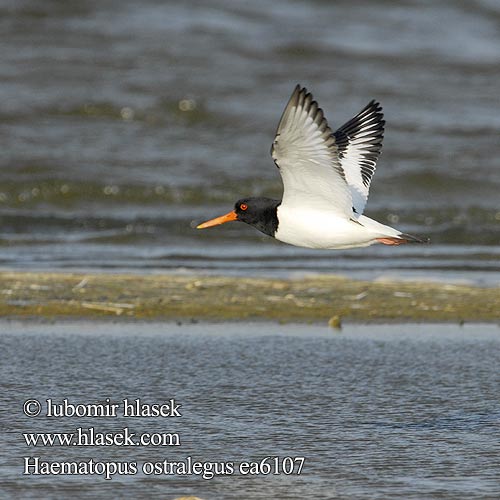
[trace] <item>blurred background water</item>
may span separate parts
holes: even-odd
[[[0,266],[4,268],[247,273],[284,275],[296,272],[334,272],[358,277],[403,276],[462,279],[484,284],[497,284],[500,276],[500,172],[500,120],[498,92],[500,77],[500,4],[493,0],[425,2],[403,1],[284,1],[169,1],[3,0],[0,4],[0,139],[2,147],[0,158]],[[230,224],[213,230],[195,231],[194,223],[227,212],[238,198],[249,195],[281,196],[281,181],[268,152],[282,110],[296,82],[306,85],[323,107],[334,130],[374,98],[382,103],[387,121],[383,152],[372,189],[366,214],[410,233],[431,237],[433,245],[317,252],[282,245],[243,224]]]
[[[41,499],[172,499],[192,495],[207,500],[401,499],[480,500],[500,498],[498,471],[500,416],[499,388],[500,338],[498,325],[347,325],[339,335],[325,327],[308,325],[222,324],[88,323],[28,324],[2,321],[0,332],[0,423],[4,440],[0,452],[0,470],[3,498]],[[139,469],[145,461],[184,461],[188,455],[199,461],[256,461],[268,456],[304,456],[306,460],[302,475],[229,476],[205,480],[198,476],[144,476]],[[118,410],[118,418],[80,417],[53,418],[24,416],[21,410],[26,399],[51,400],[58,403],[87,404],[139,399],[147,404],[167,402],[172,396],[181,405],[182,418],[123,418]],[[96,432],[117,432],[127,426],[133,433],[176,432],[180,434],[181,447],[27,446],[21,433],[75,432],[77,428],[95,427]],[[23,475],[24,457],[37,456],[42,461],[138,461],[139,474],[106,480],[99,476]]]

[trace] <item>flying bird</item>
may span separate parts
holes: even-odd
[[[281,200],[259,197],[249,197],[238,200],[231,212],[198,225],[198,229],[206,228],[232,221],[241,221],[282,242],[301,247],[323,249],[343,249],[368,246],[378,242],[387,245],[398,245],[406,243],[425,243],[420,239],[380,223],[363,215],[371,182],[381,150],[385,122],[379,102],[372,101],[355,116],[336,131],[332,133],[322,110],[307,89],[297,85],[282,115],[271,150],[272,157],[281,174],[284,190]]]

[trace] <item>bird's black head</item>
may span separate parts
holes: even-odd
[[[272,199],[260,197],[252,197],[239,200],[236,202],[234,210],[237,216],[237,220],[244,222],[254,227],[260,231],[268,235],[273,236],[277,229],[278,224],[277,211],[280,201]]]
[[[208,221],[196,227],[201,228],[206,228],[236,220],[247,223],[262,232],[270,236],[274,236],[278,227],[277,208],[281,202],[278,200],[260,197],[251,197],[238,200],[235,205],[234,210],[225,215]]]

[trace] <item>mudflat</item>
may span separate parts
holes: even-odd
[[[0,276],[0,315],[5,318],[18,318],[38,320],[64,318],[101,319],[108,317],[112,319],[191,320],[223,321],[228,320],[269,320],[283,322],[330,323],[336,325],[342,320],[359,323],[388,321],[395,322],[461,322],[465,321],[486,322],[498,321],[500,308],[500,289],[434,282],[382,281],[360,281],[334,276],[315,276],[292,279],[277,279],[217,276],[198,276],[76,273],[52,272],[2,272]]]

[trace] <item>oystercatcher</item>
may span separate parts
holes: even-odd
[[[198,229],[206,228],[232,221],[243,221],[264,233],[286,243],[306,248],[341,249],[368,246],[377,242],[387,245],[399,245],[405,243],[424,243],[424,241],[362,215],[367,201],[371,181],[381,149],[385,122],[379,102],[372,101],[354,117],[333,133],[329,126],[322,110],[307,89],[297,85],[282,115],[270,153],[282,177],[284,188],[282,200],[259,197],[251,197],[238,200],[231,212],[198,225]]]

